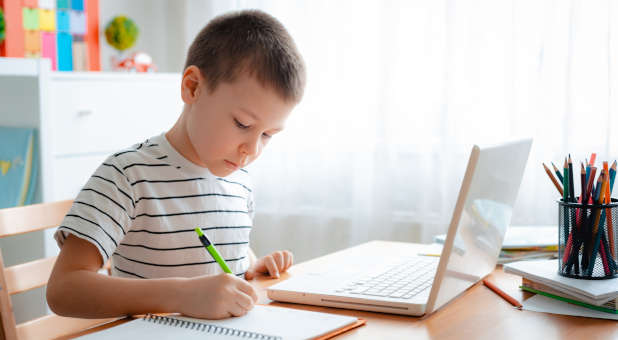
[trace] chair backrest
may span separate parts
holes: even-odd
[[[10,296],[46,285],[57,257],[49,257],[5,268],[0,249],[0,319],[2,325],[0,335],[2,339],[13,340],[40,339],[49,339],[72,334],[91,327],[115,319],[84,319],[63,317],[52,314],[19,324],[16,324]],[[73,200],[68,200],[50,203],[38,204],[20,207],[0,209],[0,238],[57,227],[71,207]]]

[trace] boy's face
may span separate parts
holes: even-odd
[[[188,138],[194,150],[193,154],[197,159],[192,161],[206,167],[216,176],[224,177],[255,160],[272,137],[283,129],[286,120],[296,103],[284,101],[275,91],[267,87],[263,87],[256,79],[247,75],[239,75],[234,82],[223,82],[218,85],[214,92],[209,92],[205,80],[199,72],[199,82],[195,85],[196,91],[195,96],[187,102],[183,93],[183,99],[188,105],[186,128]],[[183,92],[185,91],[185,83],[183,79]]]

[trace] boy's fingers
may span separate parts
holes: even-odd
[[[293,262],[293,256],[291,252],[286,250],[286,251],[283,252],[285,261],[284,269],[283,271],[287,270],[292,264]]]
[[[245,278],[246,280],[250,280],[254,278],[255,274],[253,270],[248,270],[245,274]]]
[[[285,264],[284,259],[282,252],[278,251],[277,251],[273,253],[272,256],[278,269],[283,269]]]
[[[254,305],[254,301],[253,298],[246,294],[242,292],[238,293],[237,303],[244,309],[248,311],[252,309]]]
[[[284,251],[282,251],[283,261],[281,268],[280,266],[280,271],[283,272],[285,272],[289,266],[289,260],[290,262],[289,254],[288,254]]]
[[[279,278],[279,273],[276,262],[275,261],[272,256],[268,256],[264,258],[264,263],[271,277]]]
[[[230,305],[229,310],[228,312],[234,316],[241,316],[246,314],[247,312],[247,310],[241,306],[241,305],[236,302]]]
[[[241,281],[238,286],[239,290],[249,296],[255,302],[257,302],[258,297],[256,292],[253,286],[252,285],[245,281]]]

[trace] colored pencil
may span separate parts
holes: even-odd
[[[617,269],[617,267],[616,263],[611,254],[611,249],[610,251],[609,247],[605,234],[601,234],[601,244],[606,251],[606,258],[608,262],[609,270],[613,271]]]
[[[594,180],[596,174],[597,168],[595,167],[591,167],[587,181],[586,198],[588,199],[583,203],[587,204],[593,192]]]
[[[613,252],[615,248],[614,239],[614,227],[612,221],[612,214],[608,212],[607,219],[607,234],[609,241],[609,252],[610,256],[614,256]],[[616,178],[616,160],[614,162],[609,170],[609,202],[607,203],[612,203],[612,192],[614,188],[614,181]]]
[[[568,168],[569,174],[568,172],[569,178],[569,198],[570,202],[576,202],[575,198],[574,177],[573,170],[573,166],[570,154],[569,153],[568,160]]]
[[[483,284],[491,290],[497,294],[512,305],[521,310],[523,307],[521,303],[517,300],[509,295],[505,292],[493,284],[493,283],[486,279],[483,279]]]
[[[559,170],[552,161],[551,163],[553,168],[557,176],[561,183],[563,181],[563,177]]]
[[[574,228],[572,228],[569,234],[568,239],[566,242],[566,247],[563,256],[563,262],[567,267],[567,272],[570,272],[570,265],[575,262],[569,260],[574,256],[573,252],[579,249],[572,247],[576,244],[578,244],[576,241],[576,234],[580,232],[582,221],[585,217],[585,211],[580,208],[576,208],[576,224]],[[579,163],[581,164],[581,171],[580,175],[581,183],[581,193],[578,199],[578,203],[582,203],[585,202],[586,182],[585,184],[586,172],[583,163]],[[580,268],[576,267],[576,272],[579,273],[579,269]]]
[[[591,238],[593,242],[590,254],[590,259],[588,264],[587,273],[588,276],[592,276],[596,261],[596,257],[599,250],[601,236],[604,232],[605,213],[605,209],[598,209],[595,213],[594,225],[593,226]],[[596,185],[601,187],[599,196],[596,204],[603,204],[604,202],[606,188],[609,186],[609,171],[607,162],[604,162],[602,174],[599,178],[601,182]],[[601,210],[600,214],[598,210]]]
[[[610,190],[610,204],[611,202],[611,193],[613,193],[613,187],[615,180],[616,175],[617,173],[617,169],[616,169],[618,165],[617,161],[614,161],[612,165],[609,170]]]
[[[590,159],[589,164],[591,165],[589,166],[594,166],[594,165],[596,158],[596,153],[592,153]]]
[[[599,209],[593,208],[589,217],[587,225],[585,230],[585,234],[583,238],[583,254],[582,258],[581,265],[584,270],[587,270],[589,266],[591,258],[594,239],[593,238],[593,230],[598,216],[599,219],[598,213]],[[599,204],[598,202],[600,197],[601,189],[604,175],[602,170],[597,180],[597,183],[593,190],[592,195],[589,200],[589,204]],[[594,181],[594,177],[590,177],[590,182]]]
[[[602,235],[601,234],[601,238],[599,248],[599,256],[601,259],[603,269],[606,276],[611,274],[607,255],[605,249],[604,243],[602,241]]]
[[[579,203],[582,203],[586,201],[586,170],[584,167],[584,163],[579,163],[582,165],[582,169],[580,175],[581,184],[582,188],[582,191],[579,196]]]
[[[600,254],[602,261],[605,273],[608,277],[611,273],[610,271],[609,258],[611,252],[610,249],[606,249],[603,240],[605,233],[602,229],[601,231],[600,248]],[[607,184],[605,186],[605,191],[604,204],[610,204],[611,202],[610,176],[607,162],[603,162],[605,174],[606,175],[605,180]],[[605,211],[605,215],[607,223],[608,232],[613,229],[612,222],[611,209],[606,207]]]
[[[568,246],[567,240],[568,240],[570,232],[569,227],[570,221],[569,214],[569,210],[566,204],[568,200],[569,184],[569,179],[568,181],[569,175],[568,168],[567,159],[565,158],[563,169],[563,203],[565,204],[563,209],[564,221],[563,229],[565,244],[565,254],[566,252],[566,246]]]
[[[562,197],[563,195],[563,190],[562,188],[556,179],[552,174],[549,168],[543,163],[542,162],[543,168],[544,166],[545,171],[556,188],[560,194]]]

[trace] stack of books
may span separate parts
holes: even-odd
[[[565,302],[608,313],[618,314],[618,278],[599,280],[590,280],[570,278],[562,276],[558,274],[558,260],[541,260],[537,261],[524,261],[511,263],[503,267],[505,272],[514,274],[522,277],[522,282],[521,289],[530,292]]]

